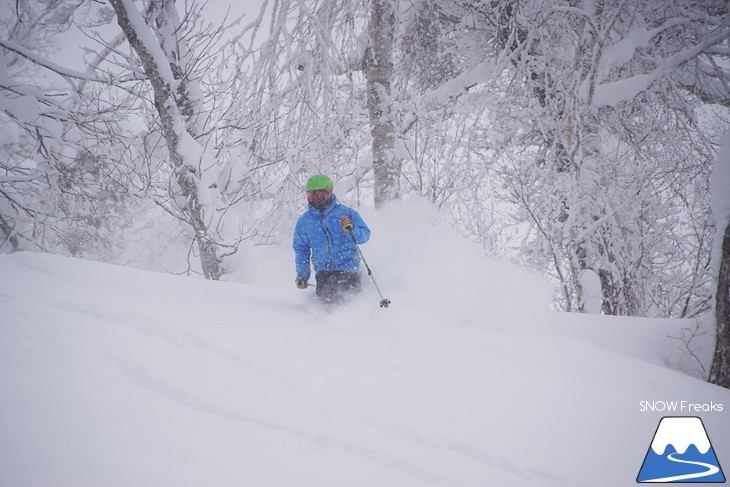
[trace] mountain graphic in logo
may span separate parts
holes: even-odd
[[[664,417],[660,422],[637,478],[637,482],[646,483],[690,482],[695,483],[722,483],[726,480],[701,419],[697,417]]]

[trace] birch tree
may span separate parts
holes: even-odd
[[[393,116],[394,111],[391,84],[394,72],[393,65],[393,54],[395,38],[395,16],[393,2],[386,0],[370,0],[370,15],[368,27],[369,43],[364,65],[367,82],[367,102],[371,128],[373,168],[375,180],[374,202],[376,208],[380,208],[388,201],[399,197],[400,160],[395,150],[396,137]]]
[[[291,172],[297,182],[294,186],[299,190],[306,174],[316,171],[332,174],[342,184],[338,187],[340,194],[355,190],[359,197],[372,197],[378,209],[388,200],[398,198],[401,175],[401,162],[397,147],[398,134],[392,81],[395,74],[393,61],[396,39],[398,2],[324,0],[293,2],[285,0],[274,5],[269,36],[259,50],[255,76],[262,81],[252,111],[268,118],[267,125],[262,124],[258,144],[267,143],[270,154],[279,152],[279,167]]]
[[[730,222],[718,222],[722,230],[718,232],[718,238],[722,238],[720,262],[717,278],[715,313],[716,323],[716,342],[710,374],[710,381],[726,388],[730,389]]]
[[[713,267],[717,280],[715,296],[715,309],[716,335],[715,348],[709,378],[711,382],[726,388],[730,389],[730,200],[727,189],[730,182],[730,132],[727,132],[717,158],[716,165],[713,171],[712,192],[713,200],[712,205],[714,214],[717,221],[716,243],[714,247],[715,254],[714,259],[715,263]]]
[[[5,113],[21,138],[13,145],[4,146],[10,153],[7,179],[2,179],[4,197],[0,201],[1,230],[6,249],[33,248],[82,255],[88,238],[83,237],[100,221],[103,228],[118,229],[127,223],[114,220],[112,209],[121,210],[119,203],[132,194],[142,208],[152,201],[189,226],[194,250],[199,253],[204,276],[212,278],[222,275],[221,256],[234,252],[240,242],[250,234],[238,212],[228,210],[237,200],[226,199],[219,190],[222,167],[213,155],[224,150],[210,114],[215,101],[206,107],[201,81],[220,53],[215,47],[223,27],[202,25],[199,7],[194,2],[181,7],[170,1],[152,1],[142,13],[131,2],[117,3],[126,31],[110,35],[108,25],[114,22],[115,11],[104,5],[92,2],[57,3],[22,2],[17,9],[22,19],[6,22],[8,37],[0,39],[10,75],[0,80],[11,105]],[[80,29],[97,44],[86,50],[86,71],[80,72],[49,61],[39,40],[68,28]],[[65,82],[67,91],[49,83],[47,74],[24,79],[22,70],[14,68],[21,62]],[[139,51],[128,52],[127,34]],[[101,209],[108,207],[112,214],[98,219]],[[83,21],[72,21],[77,8]],[[26,162],[34,158],[43,160],[41,164]],[[110,192],[110,182],[121,196]],[[160,148],[168,151],[167,157],[161,157]],[[220,87],[208,90],[216,94]],[[181,18],[178,8],[185,8]]]
[[[205,207],[204,193],[209,190],[201,184],[200,164],[202,155],[202,150],[189,131],[193,124],[189,115],[187,127],[181,111],[189,109],[186,86],[177,79],[174,72],[177,68],[179,79],[179,67],[175,62],[171,63],[155,36],[155,29],[146,22],[131,0],[109,0],[117,15],[117,20],[127,40],[139,57],[154,92],[154,105],[158,113],[162,132],[166,143],[170,161],[183,199],[183,214],[194,231],[194,239],[200,253],[201,267],[206,278],[216,280],[220,278],[224,271],[216,242],[209,227],[213,208]],[[171,11],[174,7],[170,2],[153,2],[150,8],[159,10],[159,15],[151,17],[160,22],[157,26],[174,30],[175,26],[170,24],[173,19],[169,18]],[[159,17],[164,13],[169,17],[164,18]]]

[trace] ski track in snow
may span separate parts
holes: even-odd
[[[119,309],[119,314],[111,321],[107,315],[106,319],[103,313],[99,307],[87,305],[76,304],[72,305],[63,304],[59,307],[64,310],[89,316],[104,325],[108,324],[120,327],[148,338],[156,338],[161,339],[176,347],[196,351],[206,352],[221,360],[229,362],[264,378],[262,382],[267,384],[270,380],[283,383],[288,386],[296,389],[296,385],[283,377],[259,366],[253,362],[229,350],[204,339],[200,336],[177,328],[167,327],[152,321],[145,315],[133,312],[127,309]]]
[[[543,485],[582,486],[586,484],[572,482],[541,470],[517,465],[508,458],[501,458],[458,438],[433,438],[417,430],[389,423],[371,416],[363,416],[331,403],[326,404],[303,391],[293,382],[195,334],[153,323],[145,316],[120,307],[113,321],[100,307],[76,303],[59,305],[62,310],[83,315],[107,325],[118,326],[148,338],[161,339],[176,347],[207,353],[261,376],[257,383],[270,387],[273,381],[286,389],[288,394],[300,395],[301,404],[310,404],[317,408],[379,431],[391,437],[413,443],[425,448],[439,450],[447,454],[456,454],[490,467],[511,473],[533,485],[537,482]],[[318,445],[334,448],[416,476],[422,480],[451,485],[461,485],[459,482],[426,472],[416,465],[395,457],[386,461],[387,454],[349,443],[266,421],[247,417],[221,406],[206,402],[176,387],[153,373],[112,354],[106,356],[119,368],[132,383],[148,391],[154,392],[180,405],[225,419],[274,430]]]
[[[582,487],[587,485],[556,476],[544,471],[515,464],[511,459],[494,455],[464,440],[452,437],[433,437],[413,428],[398,425],[370,416],[354,412],[343,406],[331,403],[326,404],[303,391],[293,383],[231,352],[192,334],[136,321],[134,326],[128,323],[124,327],[147,336],[163,337],[174,345],[203,351],[266,375],[277,380],[280,386],[287,388],[289,393],[301,396],[299,404],[308,404],[318,410],[337,415],[345,420],[379,432],[387,436],[380,444],[392,443],[392,439],[404,441],[420,447],[440,451],[445,455],[454,454],[488,467],[504,471],[523,479],[530,485],[546,485]],[[205,401],[193,394],[175,386],[158,375],[109,352],[106,357],[122,371],[129,381],[142,389],[165,398],[179,405],[226,420],[275,431],[318,446],[336,449],[348,454],[353,455],[432,483],[459,486],[464,484],[456,480],[426,471],[420,466],[399,457],[396,453],[377,450],[329,436],[243,415],[228,408]]]
[[[675,455],[680,453],[673,453],[667,456],[668,459],[675,462],[680,463],[702,466],[708,469],[708,471],[691,474],[687,474],[676,476],[654,479],[643,481],[647,483],[658,483],[677,482],[677,481],[694,479],[709,476],[719,472],[719,468],[713,465],[701,462],[691,461],[674,458]]]
[[[214,404],[209,403],[169,383],[160,377],[118,357],[108,357],[121,369],[131,382],[144,389],[161,396],[178,404],[229,421],[242,423],[269,430],[295,438],[321,447],[337,449],[345,453],[359,457],[434,484],[459,486],[463,484],[454,479],[428,472],[418,465],[396,456],[392,453],[379,451],[340,439],[273,422],[250,417]]]

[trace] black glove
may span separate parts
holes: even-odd
[[[301,276],[297,276],[295,280],[295,283],[298,289],[305,289],[308,287],[308,283],[306,279],[305,278]]]

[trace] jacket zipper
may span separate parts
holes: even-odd
[[[329,258],[330,264],[333,264],[331,249],[333,242],[331,235],[326,227],[324,223],[325,215],[326,214],[322,213],[320,224],[323,230],[327,243],[327,247]]]

